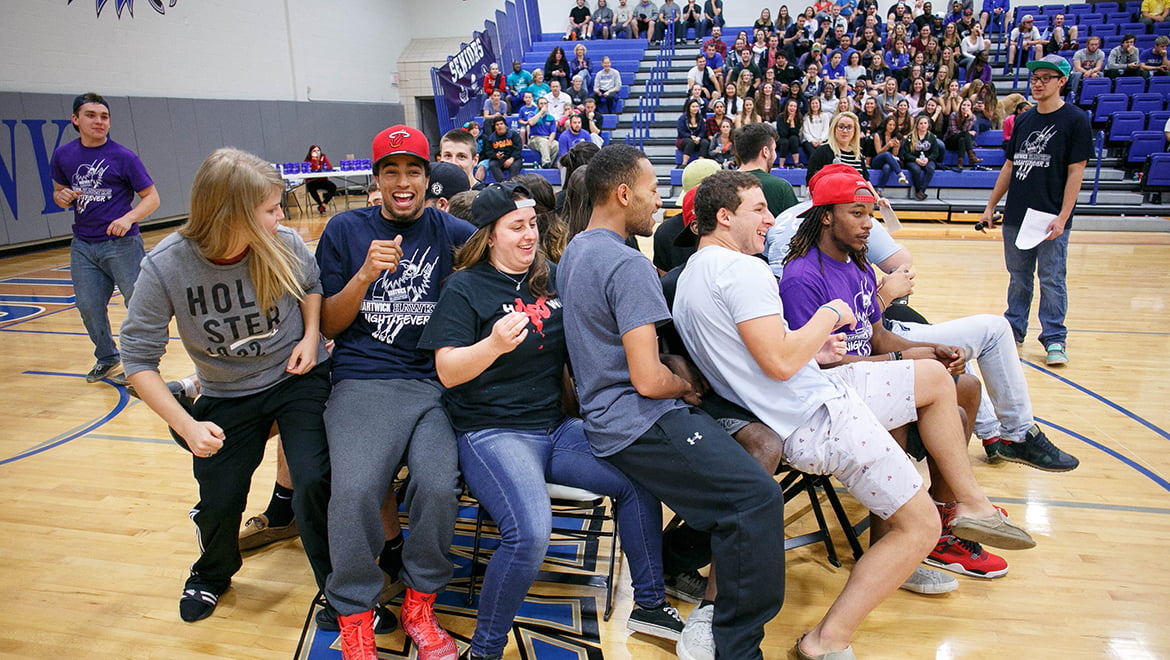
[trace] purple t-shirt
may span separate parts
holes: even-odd
[[[73,205],[75,222],[72,228],[75,237],[87,242],[101,242],[115,237],[106,234],[108,224],[130,212],[136,193],[155,185],[138,156],[125,147],[109,139],[99,147],[83,147],[79,138],[61,146],[54,152],[50,166],[53,182],[82,192]],[[139,235],[139,227],[135,223],[125,236]]]
[[[882,313],[875,299],[877,284],[872,268],[868,266],[861,270],[854,262],[843,263],[823,254],[814,246],[807,254],[786,264],[780,284],[780,291],[785,318],[791,328],[802,328],[822,305],[839,298],[849,304],[858,320],[857,326],[851,330],[846,326],[835,329],[835,332],[845,332],[847,354],[864,357],[871,355],[871,341],[873,334],[873,324],[881,322]]]

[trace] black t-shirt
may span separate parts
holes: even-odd
[[[591,14],[589,7],[575,7],[570,10],[570,18],[575,24],[579,24],[590,18]]]
[[[655,267],[663,271],[669,271],[684,264],[695,251],[694,247],[685,248],[674,246],[674,240],[686,229],[681,213],[663,221],[654,233],[653,240],[653,262]]]
[[[484,262],[453,274],[446,281],[437,305],[419,343],[420,348],[431,349],[469,346],[489,336],[496,321],[511,311],[521,311],[529,315],[528,336],[514,350],[501,356],[474,380],[446,390],[444,404],[456,432],[464,433],[487,428],[546,429],[553,427],[563,416],[560,406],[562,374],[567,357],[561,303],[558,297],[535,299],[529,291],[526,277],[517,288],[516,277],[498,272],[490,263]],[[556,265],[550,265],[549,289],[555,292]]]
[[[1029,110],[1016,118],[1011,138],[1008,142],[1007,153],[1012,162],[1012,171],[1005,208],[1003,224],[1019,227],[1028,208],[1059,215],[1062,206],[1068,166],[1073,163],[1089,160],[1093,155],[1092,132],[1086,113],[1072,104],[1066,103],[1052,113],[1042,114],[1035,109]],[[1071,216],[1065,230],[1072,227]]]

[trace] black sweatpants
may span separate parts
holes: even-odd
[[[709,416],[697,408],[684,408],[665,413],[644,435],[627,447],[606,459],[646,488],[697,530],[710,532],[718,589],[713,622],[713,629],[718,657],[748,660],[763,658],[760,645],[764,636],[764,626],[778,613],[784,598],[785,581],[783,495],[778,483]]]
[[[319,587],[324,588],[330,568],[326,521],[330,490],[330,466],[323,416],[325,405],[331,391],[329,362],[325,361],[304,375],[290,377],[259,393],[233,398],[202,396],[196,400],[192,413],[196,420],[213,422],[224,430],[224,445],[220,451],[208,458],[193,457],[193,472],[199,486],[200,501],[191,511],[192,520],[196,523],[201,555],[192,566],[186,587],[223,593],[242,564],[238,536],[253,473],[261,462],[272,424],[277,423],[294,488],[292,504],[301,539]]]

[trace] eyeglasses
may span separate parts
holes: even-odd
[[[1055,75],[1049,76],[1045,76],[1033,75],[1030,79],[1031,84],[1047,84],[1054,80],[1063,77]]]
[[[840,125],[840,124],[836,126],[836,130],[841,131],[851,131],[855,129],[852,125]]]

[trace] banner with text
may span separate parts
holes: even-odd
[[[437,70],[445,99],[451,108],[459,108],[475,97],[482,90],[482,81],[487,72],[491,63],[495,62],[495,55],[490,37],[486,33],[476,32],[471,42],[465,45],[458,54],[448,59],[447,63]]]

